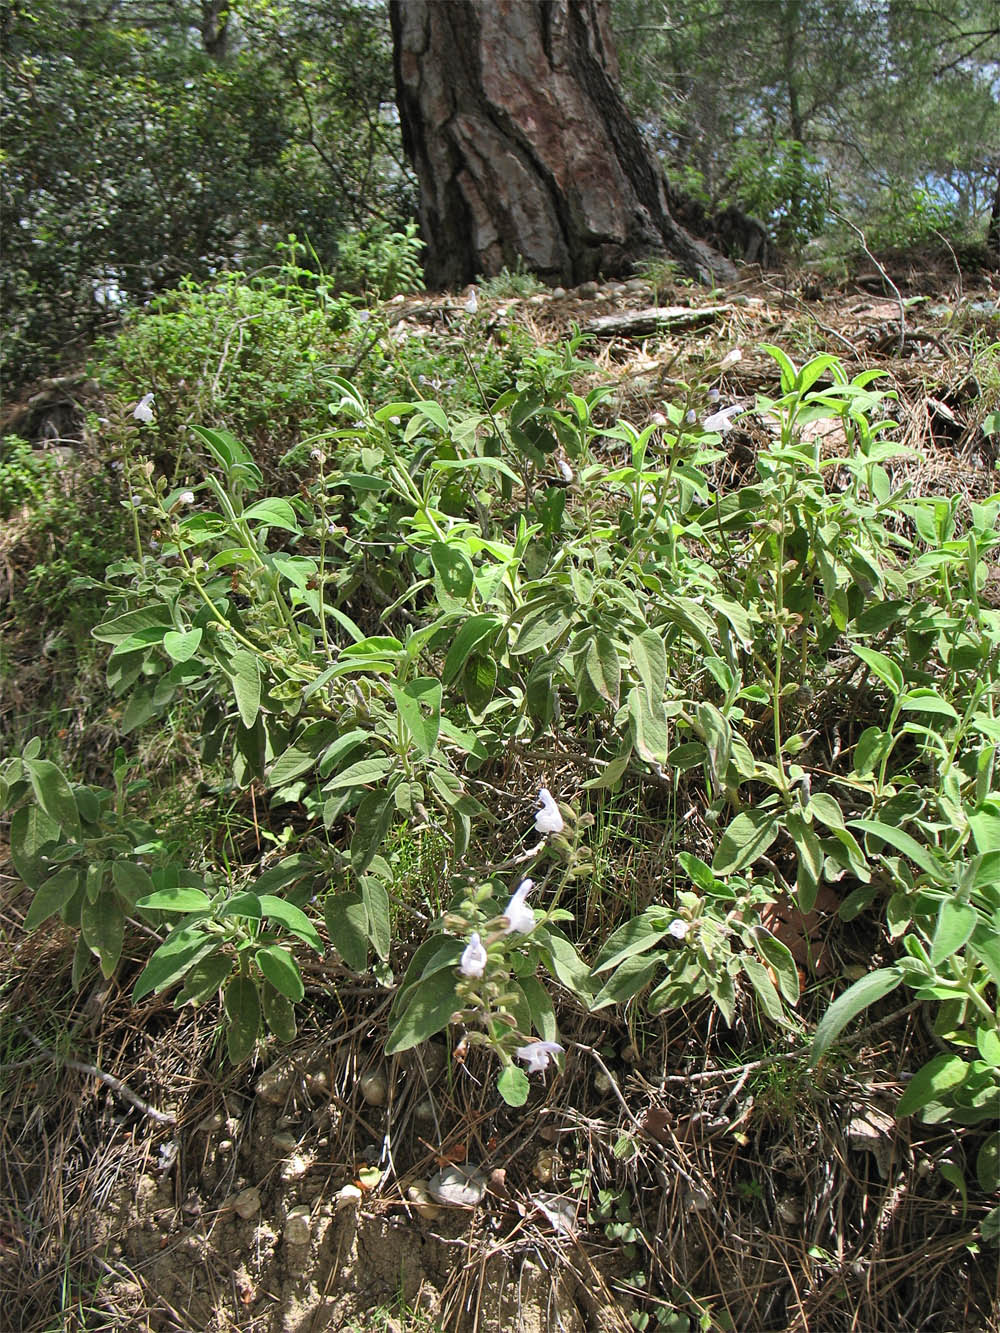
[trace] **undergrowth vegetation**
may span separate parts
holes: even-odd
[[[137,1003],[154,994],[218,1014],[232,1063],[295,1037],[307,1014],[309,969],[321,962],[344,990],[373,976],[389,1002],[383,1053],[397,1056],[446,1033],[455,1067],[484,1047],[503,1102],[520,1108],[568,1057],[579,1016],[625,1016],[637,1050],[654,1020],[708,999],[715,1042],[737,1025],[753,1033],[774,1114],[792,1115],[806,1088],[852,1065],[852,1022],[897,989],[926,1016],[936,1053],[907,1069],[895,1116],[955,1127],[964,1149],[940,1169],[962,1197],[999,1188],[1000,780],[1000,612],[991,575],[1000,545],[1000,494],[978,501],[913,493],[890,466],[905,456],[887,377],[824,353],[799,363],[767,344],[774,389],[728,403],[721,355],[647,420],[626,420],[576,337],[553,348],[517,338],[468,353],[486,318],[468,307],[439,335],[396,337],[387,304],[364,310],[297,267],[294,256],[272,276],[186,285],[135,321],[104,355],[114,403],[102,430],[114,453],[105,485],[120,488],[121,547],[101,574],[69,543],[64,587],[101,600],[92,637],[104,650],[115,747],[104,783],[85,779],[38,737],[0,766],[13,867],[30,892],[23,927],[42,932],[58,917],[77,938],[71,981],[120,976]],[[871,967],[832,987],[815,912],[829,910],[869,931]],[[637,1255],[627,1190],[590,1191],[594,1222]],[[751,418],[765,437],[750,466],[724,484],[730,431]],[[39,507],[50,493],[22,450],[13,503]],[[159,778],[147,759],[168,734],[179,737]],[[996,1240],[1000,1208],[977,1213],[980,1240]]]

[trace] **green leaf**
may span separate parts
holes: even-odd
[[[978,921],[978,914],[974,906],[947,898],[941,903],[931,944],[930,957],[931,965],[938,966],[959,951],[969,939]]]
[[[938,1100],[941,1094],[963,1082],[969,1069],[967,1063],[958,1056],[945,1053],[934,1058],[915,1073],[895,1109],[896,1118],[901,1119],[914,1113],[933,1100]]]
[[[78,840],[82,835],[78,807],[67,779],[55,764],[42,759],[29,759],[23,761],[38,803],[49,817],[56,822],[71,839]]]
[[[711,867],[714,873],[720,875],[731,874],[751,864],[764,854],[774,841],[780,830],[780,821],[774,814],[763,810],[743,811],[733,819],[726,829],[717,849]]]
[[[153,954],[137,981],[133,993],[133,998],[136,1002],[151,992],[158,992],[179,979],[196,962],[217,947],[217,937],[208,934],[197,925],[192,924],[176,928]]]
[[[855,644],[851,644],[851,649],[889,689],[896,697],[902,693],[904,686],[904,679],[901,669],[897,664],[884,654],[875,650]]]
[[[393,683],[390,688],[398,710],[420,754],[426,758],[432,753],[436,745],[440,728],[442,690],[441,681],[428,677],[419,677],[401,688]]]
[[[448,651],[442,673],[442,685],[447,686],[461,673],[468,658],[475,648],[487,638],[495,634],[502,624],[496,616],[489,614],[479,614],[471,617],[462,624]]]
[[[77,892],[80,888],[82,881],[81,871],[76,866],[66,865],[57,870],[34,894],[24,921],[24,928],[28,931],[32,931],[54,914],[61,911]]]
[[[435,972],[423,978],[409,991],[406,1004],[392,1026],[385,1048],[385,1055],[398,1054],[414,1047],[444,1029],[448,1024],[459,1003],[456,993],[456,978],[452,968]]]
[[[293,956],[285,949],[277,945],[271,945],[257,950],[256,961],[264,976],[276,990],[293,1002],[301,1001],[304,997],[304,986],[298,966]]]
[[[615,645],[609,636],[598,631],[590,638],[586,655],[586,672],[593,687],[600,696],[617,708],[621,675],[621,668]]]
[[[228,663],[228,672],[234,692],[241,720],[248,730],[254,726],[259,712],[261,691],[259,662],[256,654],[244,649],[240,649],[233,653]]]
[[[667,924],[663,910],[657,910],[654,916],[650,911],[633,918],[614,931],[601,948],[594,963],[592,971],[596,975],[616,967],[627,958],[654,949],[667,933]]]
[[[955,721],[960,720],[959,715],[953,706],[932,689],[928,688],[921,688],[908,691],[901,700],[901,710],[906,711],[938,715],[943,716]]]
[[[240,892],[226,900],[219,914],[232,917],[242,916],[257,920],[262,918],[262,910],[259,896],[255,893],[247,892]],[[270,872],[265,872],[257,882],[261,883]]]
[[[563,601],[547,600],[544,605],[529,612],[522,622],[510,651],[515,655],[533,653],[552,644],[573,621],[573,610]]]
[[[783,1025],[788,1023],[777,992],[763,964],[750,954],[745,954],[740,957],[740,964],[753,985],[765,1013],[773,1022]]]
[[[666,764],[669,749],[668,730],[668,714],[661,700],[651,702],[644,689],[635,686],[629,693],[629,708],[636,751],[645,762],[661,765]]]
[[[830,829],[845,829],[845,823],[843,813],[836,799],[825,792],[817,792],[811,796],[806,811]]]
[[[455,546],[442,542],[435,542],[430,545],[429,553],[435,575],[435,585],[442,607],[448,609],[455,604],[464,605],[472,591],[474,580],[474,570],[467,556]]]
[[[557,1034],[556,1020],[552,1000],[546,988],[535,975],[531,975],[520,978],[520,986],[529,1007],[533,1027],[544,1041],[555,1041]]]
[[[194,425],[190,428],[201,439],[222,469],[228,473],[234,466],[252,464],[252,455],[232,433],[225,429],[204,427],[200,425]]]
[[[991,1194],[1000,1190],[1000,1131],[996,1131],[988,1136],[979,1149],[976,1162],[976,1173],[979,1184],[984,1193]]]
[[[154,605],[127,612],[97,625],[91,632],[92,637],[99,641],[114,644],[121,643],[137,632],[153,629],[160,631],[160,640],[172,627],[171,611],[164,605]]]
[[[192,965],[185,975],[183,988],[179,1001],[197,1007],[215,995],[233,971],[234,960],[229,954],[213,953]]]
[[[39,889],[46,876],[47,869],[41,855],[60,839],[60,826],[36,805],[20,807],[12,816],[10,828],[10,841],[11,859],[18,874],[24,883],[35,890]]]
[[[497,1084],[497,1090],[505,1102],[512,1107],[521,1107],[526,1103],[530,1089],[529,1079],[524,1071],[513,1064],[506,1066],[498,1077]]]
[[[300,908],[285,900],[270,894],[260,894],[259,899],[261,909],[265,917],[278,922],[295,935],[309,945],[319,954],[323,951],[322,941],[314,925]]]
[[[591,970],[566,936],[553,926],[548,926],[536,931],[534,938],[545,945],[547,953],[546,962],[553,975],[574,994],[584,999],[592,992]]]
[[[249,977],[237,976],[229,984],[225,993],[225,1011],[229,1021],[227,1033],[227,1047],[231,1061],[238,1065],[253,1052],[260,1029],[261,1014],[260,1003],[256,984]]]
[[[639,953],[627,958],[611,975],[590,1003],[591,1011],[596,1011],[614,1004],[622,1004],[633,998],[650,982],[663,957],[663,952],[657,950],[651,958]]]
[[[1000,806],[995,799],[983,803],[982,807],[967,815],[969,827],[977,850],[980,854],[1000,853]]]
[[[498,666],[495,657],[473,654],[467,660],[462,676],[462,691],[472,719],[482,718],[495,693],[498,676]]]
[[[980,923],[973,932],[970,947],[985,966],[996,986],[1000,989],[1000,933],[993,924]]]
[[[815,905],[824,862],[824,854],[818,837],[812,825],[797,811],[792,810],[786,817],[786,828],[795,845],[798,861],[796,883],[796,898],[798,909],[804,913],[811,912]]]
[[[588,790],[609,789],[617,788],[628,766],[631,756],[631,750],[608,762],[601,772],[599,776],[588,780],[582,784],[583,788]]]
[[[280,1040],[287,1043],[295,1040],[297,1028],[294,1005],[288,998],[266,980],[261,989],[261,998],[264,1017],[270,1031]]]
[[[369,937],[368,913],[361,895],[354,893],[329,894],[324,903],[324,916],[330,941],[351,970],[359,973],[365,971],[368,959]]]
[[[185,887],[173,887],[152,893],[136,902],[137,907],[147,910],[160,910],[184,913],[195,913],[206,914],[211,911],[212,899],[200,889]]]
[[[859,979],[833,1002],[818,1025],[814,1035],[810,1063],[815,1068],[830,1046],[849,1022],[865,1009],[898,987],[902,980],[902,975],[896,968],[876,970]]]
[[[350,846],[351,864],[356,874],[363,874],[380,848],[394,817],[395,811],[393,792],[398,782],[394,781],[390,787],[367,793],[359,804],[355,818],[355,827]]]
[[[242,517],[247,520],[254,520],[263,526],[280,528],[295,533],[302,533],[292,505],[287,500],[280,498],[266,498],[252,505],[244,511]]]
[[[112,874],[114,885],[123,896],[134,906],[138,905],[139,898],[152,892],[154,883],[147,871],[133,861],[117,860],[112,865]]]
[[[203,629],[195,628],[183,632],[172,630],[165,634],[163,640],[164,649],[175,663],[182,663],[188,661],[197,651],[203,636]]]
[[[140,683],[133,690],[126,705],[120,725],[122,734],[127,735],[144,725],[156,714],[155,689],[151,683]]]
[[[328,780],[322,789],[327,793],[342,789],[360,787],[380,781],[390,772],[395,762],[389,757],[380,756],[372,758],[367,758],[357,761],[344,770]]]
[[[387,961],[392,942],[390,898],[384,884],[373,874],[363,876],[361,880],[362,898],[366,910],[368,925],[368,935],[379,957]]]
[[[943,884],[948,882],[948,876],[944,873],[931,852],[926,846],[919,843],[903,829],[876,820],[862,819],[851,820],[851,827],[857,828],[889,845],[906,856],[927,873],[935,883]]]
[[[892,741],[892,734],[874,726],[870,726],[863,731],[856,744],[853,757],[853,770],[860,777],[865,777],[872,773],[880,765],[886,751]]]
[[[1000,1034],[996,1029],[976,1028],[976,1040],[977,1048],[982,1059],[996,1069],[1000,1069]]]
[[[789,1004],[794,1005],[798,1002],[800,990],[798,972],[794,958],[789,948],[764,927],[759,925],[753,928],[752,936],[754,945],[766,963],[770,965],[777,977],[780,990]]]

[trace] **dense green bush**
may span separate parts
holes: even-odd
[[[789,898],[808,913],[823,885],[840,885],[842,919],[876,908],[892,956],[832,1003],[816,1030],[814,1060],[822,1059],[855,1015],[901,985],[929,1004],[942,1051],[912,1077],[898,1112],[979,1125],[1000,1110],[1000,1039],[992,997],[1000,981],[1000,798],[997,780],[1000,613],[981,596],[999,536],[1000,495],[978,505],[894,490],[884,463],[898,454],[874,371],[850,379],[833,355],[797,367],[776,347],[781,392],[755,405],[775,430],[751,481],[722,496],[710,480],[736,408],[714,410],[707,386],[695,387],[644,428],[601,422],[602,389],[577,395],[573,347],[539,353],[486,412],[447,411],[431,397],[371,406],[346,379],[336,379],[336,421],[298,494],[261,496],[263,477],[246,448],[226,430],[196,428],[214,470],[182,487],[125,449],[136,554],[107,571],[118,591],[94,635],[111,648],[108,685],[125,705],[122,728],[129,734],[186,700],[200,722],[206,757],[224,756],[229,787],[264,786],[274,803],[299,807],[305,831],[263,875],[182,861],[146,825],[130,823],[119,798],[71,782],[33,746],[2,771],[16,869],[33,891],[29,928],[57,913],[81,931],[76,975],[96,957],[106,976],[117,967],[130,914],[169,932],[138,978],[136,996],[180,986],[179,1002],[204,1003],[222,990],[232,1058],[243,1059],[265,1029],[288,1038],[304,988],[292,941],[322,950],[322,927],[349,969],[406,970],[391,1010],[387,1050],[401,1052],[453,1024],[497,1053],[502,1096],[523,1103],[530,1074],[559,1056],[552,979],[593,1012],[629,1002],[654,1015],[708,994],[727,1022],[756,1009],[756,1021],[801,1033],[800,980],[791,952],[762,921],[762,910]],[[602,901],[589,839],[591,794],[650,784],[698,802],[713,845],[687,849],[679,832],[668,874],[633,905]],[[493,829],[499,765],[550,738],[588,773],[571,793],[498,792],[525,822],[510,842]],[[418,938],[394,912],[406,838],[428,829],[440,851],[438,919]],[[841,422],[844,446],[827,457],[803,429],[822,417]],[[841,720],[843,746],[808,761],[829,707]],[[483,862],[517,864],[516,880]]]
[[[163,7],[130,0],[97,17],[90,5],[36,0],[4,9],[4,158],[0,206],[5,251],[1,292],[6,321],[2,374],[8,390],[53,368],[121,314],[189,276],[203,280],[226,266],[255,269],[290,230],[307,236],[320,263],[332,268],[341,236],[378,218],[404,219],[410,208],[410,185],[398,166],[388,35],[378,9],[346,0],[333,4],[296,6],[294,16],[268,4],[232,6],[225,40],[202,39],[200,6]]]

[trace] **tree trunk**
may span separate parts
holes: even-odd
[[[695,276],[720,280],[735,279],[736,267],[709,246],[693,237],[671,217],[663,173],[628,113],[618,89],[616,60],[608,29],[606,0],[390,0],[397,96],[404,146],[418,176],[427,279],[432,287],[457,286],[520,264],[549,282],[571,285],[596,277],[623,274],[643,255],[667,252]]]

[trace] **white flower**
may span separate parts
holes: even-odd
[[[741,413],[743,409],[742,404],[735,404],[707,417],[703,423],[703,429],[708,432],[716,432],[724,434],[731,429],[732,423],[731,418]]]
[[[463,308],[467,313],[472,314],[477,313],[479,304],[477,294],[475,288],[471,289],[467,298],[463,304]]]
[[[527,1065],[529,1073],[540,1072],[544,1071],[555,1056],[564,1052],[564,1048],[558,1043],[537,1040],[516,1049],[516,1057]]]
[[[564,830],[564,822],[558,807],[549,790],[544,787],[540,789],[538,798],[541,808],[535,815],[535,830],[543,834],[558,834]]]
[[[725,370],[738,363],[742,358],[742,352],[740,348],[735,348],[726,355],[720,365],[720,370]]]
[[[573,482],[574,475],[571,467],[564,459],[558,459],[558,467],[561,477],[567,482]]]
[[[325,455],[322,450],[317,447],[310,450],[310,457],[318,462],[322,464],[325,460]]]
[[[474,978],[482,978],[487,961],[487,954],[478,933],[473,933],[468,944],[462,954],[460,962],[460,970],[463,976]]]
[[[660,412],[655,412],[650,419],[652,424],[661,428],[668,425],[668,421],[665,415]]]
[[[668,933],[675,939],[683,942],[690,930],[690,923],[684,921],[680,919],[675,919],[668,927]]]
[[[533,910],[525,904],[525,899],[534,886],[532,879],[525,879],[518,887],[505,908],[503,915],[507,918],[509,923],[504,933],[528,933],[534,928],[535,918]]]
[[[189,490],[182,491],[177,499],[177,503],[185,506],[193,504],[195,501],[195,495],[193,491]]]
[[[154,394],[152,392],[145,394],[136,406],[132,414],[134,419],[145,424],[151,424],[154,420],[154,414],[152,409],[152,405],[154,400]]]

